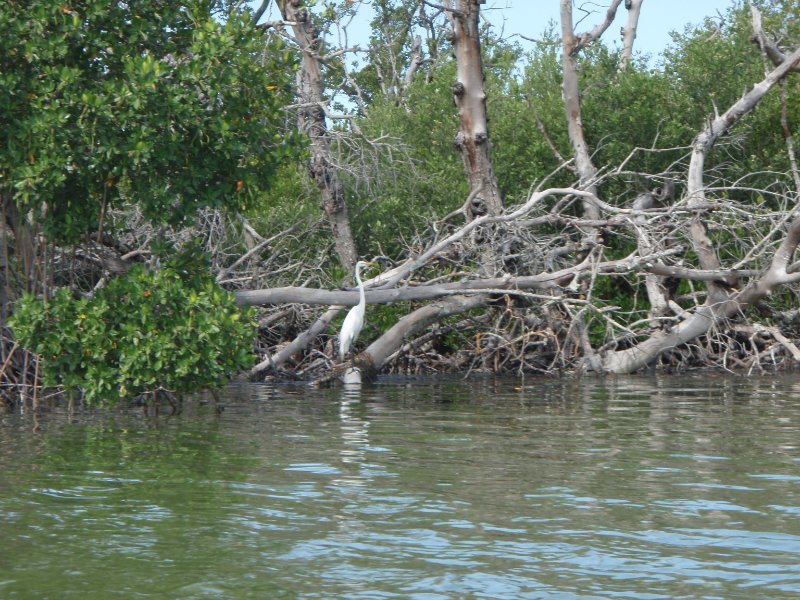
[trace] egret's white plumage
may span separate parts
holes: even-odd
[[[355,268],[355,277],[359,294],[359,303],[351,309],[346,316],[341,329],[339,337],[339,352],[340,360],[343,361],[351,347],[357,338],[363,326],[366,304],[364,288],[360,275],[361,269],[367,266],[371,266],[373,263],[362,261],[357,261]]]

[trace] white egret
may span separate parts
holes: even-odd
[[[355,266],[355,277],[359,294],[359,303],[349,311],[344,320],[339,336],[339,355],[342,362],[353,344],[356,340],[364,324],[364,319],[366,303],[363,283],[360,277],[360,273],[362,268],[371,266],[375,263],[364,261],[358,261]]]

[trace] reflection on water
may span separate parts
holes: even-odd
[[[373,386],[318,390],[295,387],[240,386],[229,389],[222,414],[201,402],[190,402],[184,415],[149,420],[138,413],[66,413],[57,409],[41,416],[35,433],[31,415],[0,414],[0,597],[5,598],[605,598],[774,598],[800,595],[800,377],[729,378],[703,377],[544,381],[396,381]]]

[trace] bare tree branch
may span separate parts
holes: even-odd
[[[565,113],[568,127],[568,132],[575,159],[575,165],[580,178],[579,187],[590,192],[593,196],[597,196],[596,181],[596,169],[592,162],[585,137],[582,121],[578,75],[575,57],[578,51],[602,33],[600,30],[595,37],[586,33],[583,42],[573,33],[572,0],[561,0],[562,58],[562,83]],[[585,216],[590,219],[600,219],[600,214],[597,206],[586,198],[583,203]],[[614,11],[622,0],[616,0],[612,6]]]
[[[775,66],[781,65],[787,58],[774,41],[769,38],[763,31],[761,13],[755,5],[751,4],[751,14],[754,34],[751,39],[767,56],[772,61]],[[800,66],[795,65],[789,70],[800,72]]]
[[[615,18],[617,10],[623,0],[614,0],[607,10],[603,20],[594,27],[591,31],[575,36],[574,41],[571,45],[570,54],[574,56],[583,48],[587,46],[599,38],[610,26]],[[562,21],[563,19],[564,0],[562,0]],[[570,25],[572,21],[571,14],[571,0],[570,1]]]
[[[696,208],[706,202],[703,180],[705,160],[709,152],[719,137],[727,132],[747,114],[752,111],[764,96],[768,92],[800,63],[800,47],[785,60],[724,113],[711,120],[694,141],[687,180],[687,192],[690,207]],[[720,268],[720,262],[711,240],[708,235],[707,228],[699,209],[692,221],[690,229],[692,242],[703,269],[715,270]],[[718,302],[725,293],[718,285],[711,283],[710,291]]]
[[[262,1],[258,8],[253,12],[252,23],[257,24],[269,6],[271,0],[262,0]]]
[[[643,0],[626,0],[625,6],[628,11],[628,17],[627,22],[622,31],[623,42],[623,46],[619,62],[619,70],[622,71],[628,66],[632,57],[634,43],[636,36],[639,17]]]
[[[306,349],[311,342],[328,328],[333,320],[340,311],[342,307],[336,306],[329,309],[320,317],[315,322],[311,327],[298,335],[294,340],[282,347],[276,352],[252,367],[248,373],[248,377],[255,378],[268,369],[276,370],[280,368],[294,355]]]
[[[427,327],[432,323],[440,321],[447,317],[485,306],[488,298],[484,295],[472,296],[465,296],[457,295],[439,302],[428,304],[403,317],[392,327],[375,341],[361,354],[357,356],[354,362],[363,369],[366,367],[368,371],[375,372],[385,364],[386,359],[402,346],[406,339]]]

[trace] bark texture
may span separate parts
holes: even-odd
[[[635,41],[640,13],[643,0],[626,0],[625,6],[628,11],[628,16],[627,21],[622,31],[623,46],[620,58],[619,66],[620,70],[624,70],[629,64],[631,60]]]
[[[562,63],[563,75],[562,90],[569,137],[572,146],[576,169],[580,178],[579,187],[596,195],[596,169],[592,162],[584,132],[581,107],[576,56],[581,49],[596,40],[610,25],[622,0],[614,0],[607,12],[603,21],[589,32],[576,36],[573,27],[572,0],[560,0],[560,16],[562,32]],[[594,219],[600,218],[600,211],[590,200],[584,200],[584,213],[587,218]]]
[[[473,198],[467,210],[471,219],[487,214],[494,215],[501,213],[502,202],[491,158],[483,67],[481,52],[479,21],[479,10],[482,0],[453,0],[453,10],[449,11],[452,25],[453,46],[457,64],[457,78],[451,89],[460,119],[460,128],[454,143],[461,153]]]
[[[329,221],[339,261],[349,272],[357,260],[357,253],[348,217],[344,190],[331,157],[330,141],[325,111],[324,82],[321,58],[319,54],[321,45],[319,34],[311,19],[311,15],[300,0],[277,0],[283,19],[291,28],[302,55],[301,69],[298,73],[298,86],[300,97],[300,105],[298,109],[298,126],[309,138],[311,156],[308,163],[308,171],[321,193],[321,206]]]

